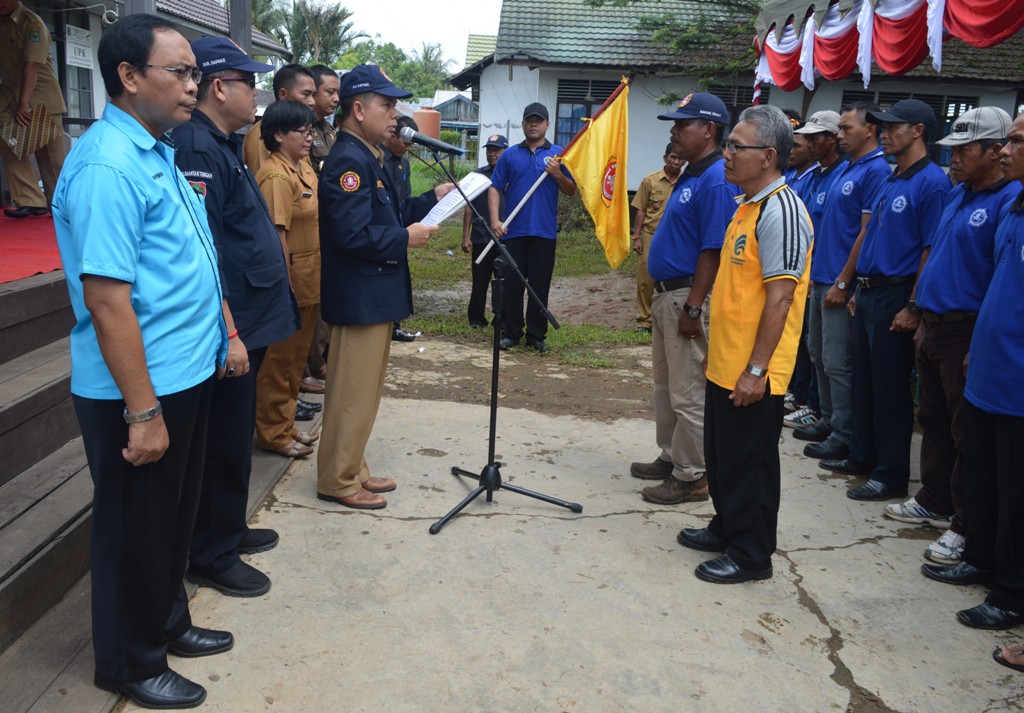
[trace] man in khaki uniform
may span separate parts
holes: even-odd
[[[278,69],[274,76],[273,87],[275,101],[288,100],[296,101],[307,106],[311,109],[315,109],[315,99],[316,87],[313,73],[307,68],[298,64],[288,64]],[[246,133],[243,143],[243,154],[246,165],[253,174],[257,173],[263,161],[270,156],[261,138],[261,121],[256,121]]]
[[[647,269],[647,257],[651,239],[664,211],[668,199],[680,174],[683,161],[673,150],[673,146],[670,142],[663,157],[664,168],[647,175],[642,181],[631,204],[636,209],[636,213],[632,247],[638,256],[637,279],[637,332],[652,333],[652,299],[654,284]]]
[[[0,157],[16,209],[5,209],[4,214],[14,219],[47,214],[65,156],[60,118],[67,110],[50,56],[51,37],[41,18],[24,7],[19,0],[0,0],[0,85],[0,126],[12,121],[21,126],[29,126],[32,109],[39,103],[45,107],[55,125],[57,137],[34,153],[45,190],[45,197],[38,187],[38,178],[28,155],[20,160],[5,142],[0,141]]]

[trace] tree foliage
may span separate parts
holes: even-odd
[[[294,56],[293,61],[306,65],[323,64],[331,65],[338,61],[353,45],[356,40],[366,37],[366,33],[354,30],[353,13],[345,7],[323,0],[296,0],[290,15],[288,27],[291,43],[290,47]]]
[[[355,44],[334,66],[338,69],[350,69],[358,64],[366,63],[378,65],[390,76],[397,86],[411,91],[415,97],[424,97],[433,96],[436,90],[449,86],[446,81],[452,61],[444,59],[441,45],[433,43],[424,43],[420,50],[413,50],[410,55],[391,42],[383,42],[378,34],[374,38]]]

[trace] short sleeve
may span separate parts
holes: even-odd
[[[650,196],[650,185],[648,179],[646,178],[642,180],[642,181],[635,195],[631,205],[637,210],[646,212],[649,204]]]
[[[949,190],[949,186],[939,186],[923,197],[917,209],[922,243],[924,247],[930,247],[938,229],[943,212],[946,197]]]
[[[291,229],[292,216],[294,207],[294,194],[292,188],[292,183],[284,173],[276,170],[265,171],[261,170],[258,185],[266,201],[271,219],[274,225],[283,228],[286,232]]]
[[[45,25],[40,21],[34,21],[29,23],[25,30],[26,33],[24,49],[24,56],[25,60],[39,64],[46,64],[48,59],[51,43],[51,37]]]
[[[726,231],[737,208],[734,190],[730,184],[724,183],[708,186],[700,195],[700,250],[720,249],[724,242]]]
[[[790,189],[785,189],[767,198],[755,229],[758,242],[758,251],[762,268],[762,279],[766,281],[785,277],[799,280],[803,273],[812,236],[812,229],[805,209],[796,194]]]
[[[508,176],[507,174],[509,161],[507,151],[502,153],[497,162],[491,176],[492,187],[499,191],[503,192],[507,190]]]

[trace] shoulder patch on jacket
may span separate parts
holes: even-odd
[[[349,171],[340,176],[340,184],[343,190],[347,192],[355,192],[360,186],[361,181],[360,176],[355,172]]]

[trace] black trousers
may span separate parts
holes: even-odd
[[[857,291],[852,341],[853,347],[853,432],[850,461],[871,469],[871,479],[898,489],[906,488],[909,480],[910,447],[913,428],[913,400],[910,387],[910,376],[914,363],[914,347],[912,334],[893,332],[890,327],[896,314],[906,306],[913,286],[912,281]]]
[[[240,561],[236,549],[247,534],[247,506],[255,424],[256,378],[266,351],[264,347],[249,351],[250,370],[243,377],[227,377],[213,382],[202,489],[190,553],[190,568],[205,576],[217,575]]]
[[[478,244],[474,243],[472,247],[472,288],[468,308],[468,320],[470,325],[478,325],[485,326],[489,323],[486,318],[487,296],[488,286],[492,277],[494,260],[499,254],[496,248],[491,248],[481,264],[477,264],[476,260],[489,243]]]
[[[978,568],[995,571],[996,581],[986,600],[995,606],[1020,613],[1024,611],[1024,530],[1021,526],[1021,518],[1024,511],[1024,453],[1020,446],[1024,441],[1024,417],[990,414],[965,401],[964,468],[963,476],[966,537],[964,560]]]
[[[716,513],[708,525],[712,533],[728,542],[726,553],[741,567],[755,569],[768,567],[776,547],[778,513],[780,502],[781,477],[778,445],[784,416],[784,396],[771,396],[767,382],[765,398],[750,406],[736,407],[729,399],[730,391],[708,381],[706,388],[704,442],[708,487]]]
[[[124,401],[73,398],[94,486],[90,557],[91,569],[93,641],[97,674],[114,681],[136,681],[156,676],[167,669],[167,640],[179,638],[192,626],[183,579],[201,485],[212,379],[197,386],[178,393],[159,396],[171,445],[160,460],[137,468],[123,459],[122,452],[128,441],[128,428],[122,417]]]
[[[537,294],[546,308],[548,303],[548,298],[556,251],[556,240],[536,237],[524,236],[503,241],[527,281]],[[503,325],[505,336],[517,340],[522,338],[525,329],[526,337],[531,340],[541,340],[546,337],[548,325],[545,315],[532,300],[528,300],[524,321],[523,302],[525,287],[512,270],[504,270],[504,321]]]

